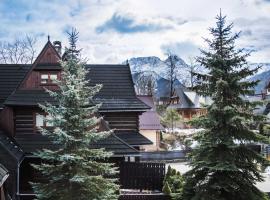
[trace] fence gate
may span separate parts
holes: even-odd
[[[120,165],[120,184],[122,189],[130,189],[151,190],[157,190],[161,191],[163,186],[163,182],[165,175],[165,164],[163,163],[150,163],[122,162]]]

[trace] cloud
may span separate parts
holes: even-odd
[[[141,23],[136,23],[135,19],[130,16],[124,16],[117,13],[114,13],[112,17],[110,19],[100,26],[99,25],[96,29],[97,33],[101,33],[109,31],[115,31],[119,33],[129,33],[148,32],[152,32],[161,31],[166,29],[170,29],[173,27],[163,25],[156,23],[147,23],[149,22]]]
[[[93,63],[120,63],[129,58],[140,56],[157,56],[162,57],[167,49],[170,49],[185,59],[198,54],[198,47],[204,47],[205,44],[203,38],[210,38],[207,28],[215,25],[215,17],[221,7],[224,14],[228,15],[228,22],[235,22],[234,32],[242,31],[242,36],[237,42],[240,48],[246,47],[257,51],[251,56],[252,62],[270,62],[269,38],[270,26],[270,14],[269,16],[270,3],[265,0],[222,0],[218,1],[210,0],[199,1],[195,0],[146,0],[52,0],[48,1],[26,0],[0,0],[0,21],[1,25],[0,36],[0,41],[6,41],[13,40],[17,37],[22,37],[26,34],[38,37],[38,47],[37,51],[41,50],[47,39],[48,33],[51,37],[51,40],[61,40],[64,46],[68,45],[66,30],[70,30],[70,27],[76,27],[80,33],[78,46],[83,49],[82,53]]]
[[[182,41],[184,42],[179,42],[166,44],[162,45],[161,48],[164,53],[170,52],[179,56],[182,58],[187,62],[189,62],[189,60],[199,55],[200,54],[199,47],[192,42],[190,41]]]

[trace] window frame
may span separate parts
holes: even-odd
[[[49,71],[51,72],[47,71],[49,72],[40,72],[40,82],[39,80],[40,85],[55,85],[56,83],[56,81],[54,80],[59,80],[59,76],[57,72],[53,72]],[[42,83],[42,75],[46,75],[48,76],[47,83]],[[52,80],[51,76],[56,76],[56,79],[53,79]]]
[[[47,125],[50,123],[45,121],[46,119],[49,115],[48,113],[40,112],[34,112],[33,115],[34,120],[33,121],[34,123],[33,124],[36,131],[39,127],[42,128],[49,128],[54,127],[53,123],[52,125]],[[43,126],[37,126],[37,115],[39,115],[43,116]]]

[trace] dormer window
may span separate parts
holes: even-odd
[[[49,75],[47,74],[41,74],[41,83],[43,84],[47,84],[49,81]]]
[[[41,73],[41,84],[55,84],[57,79],[58,79],[58,75],[55,73],[51,73],[47,72],[49,73]]]

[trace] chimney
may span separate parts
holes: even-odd
[[[61,49],[62,51],[62,46],[60,41],[54,41],[53,44],[56,50],[61,57],[62,54]]]

